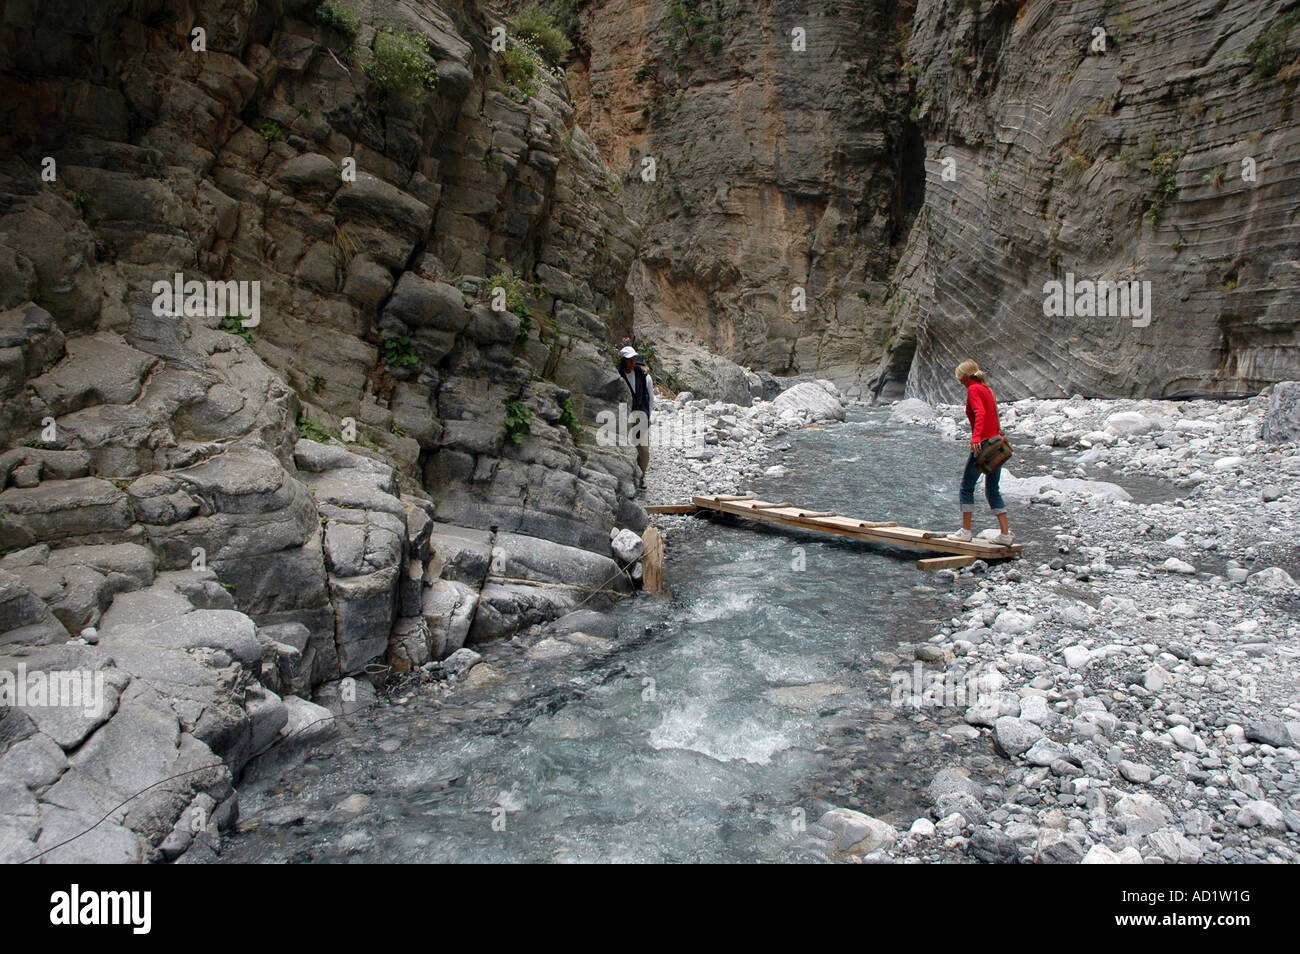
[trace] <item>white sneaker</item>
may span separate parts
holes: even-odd
[[[970,530],[962,529],[946,535],[946,539],[962,542],[968,542],[972,540],[972,534]]]
[[[1009,532],[1007,533],[1001,533],[993,537],[991,541],[992,543],[1003,546],[1011,546],[1014,541],[1014,534]]]

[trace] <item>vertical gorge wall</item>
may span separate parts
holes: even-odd
[[[920,0],[908,49],[909,67],[917,73],[916,114],[926,139],[927,189],[923,266],[909,283],[921,294],[908,392],[929,398],[954,397],[951,369],[963,356],[976,356],[992,370],[1003,396],[1241,394],[1300,374],[1297,308],[1300,303],[1300,121],[1293,93],[1300,70],[1300,7],[1293,2],[1231,0],[970,2]],[[1069,274],[1077,278],[1150,281],[1152,318],[1145,328],[1121,317],[1046,317],[1043,284]],[[942,178],[945,159],[956,178]]]
[[[580,7],[577,21],[578,54],[568,68],[579,103],[579,117],[622,180],[624,201],[643,225],[643,240],[629,279],[636,324],[653,338],[657,322],[690,329],[711,348],[743,364],[782,373],[815,372],[850,384],[875,366],[890,336],[890,275],[921,197],[922,152],[907,115],[908,87],[898,43],[913,6],[905,2],[662,2],[658,0],[595,0]],[[807,307],[795,306],[795,287],[802,288]],[[647,160],[654,159],[654,180],[646,182]]]
[[[584,125],[622,179],[624,199],[645,230],[629,281],[637,324],[652,334],[657,322],[687,328],[733,360],[780,373],[814,373],[878,397],[955,398],[951,367],[975,355],[991,369],[1004,397],[1070,394],[1162,396],[1247,393],[1297,374],[1297,124],[1293,94],[1300,69],[1300,13],[1294,0],[1127,0],[933,0],[739,4],[721,0],[592,0],[577,9],[578,54],[568,68]],[[1070,273],[1079,280],[1150,281],[1152,321],[1144,328],[1123,317],[1046,316],[1043,285]],[[790,307],[795,285],[807,290],[807,312]],[[645,157],[656,159],[656,182],[640,179]],[[806,30],[806,52],[791,49],[794,27]]]

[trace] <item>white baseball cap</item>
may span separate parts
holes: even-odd
[[[620,352],[620,357],[624,359],[636,358],[638,355],[635,349],[630,346],[624,346]]]

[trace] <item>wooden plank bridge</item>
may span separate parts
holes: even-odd
[[[726,513],[766,522],[803,529],[831,533],[874,542],[937,552],[948,556],[919,560],[916,566],[924,571],[971,565],[976,559],[995,560],[1018,558],[1023,550],[1021,545],[1004,546],[978,538],[966,542],[949,539],[943,533],[904,527],[893,521],[870,521],[840,515],[833,511],[804,508],[787,501],[775,503],[761,500],[752,495],[713,494],[693,496],[691,505],[647,506],[647,513],[693,513],[703,510]]]

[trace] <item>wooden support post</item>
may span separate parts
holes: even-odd
[[[957,555],[953,556],[930,558],[918,560],[916,564],[917,569],[925,571],[934,571],[947,568],[959,568],[969,566],[974,563],[977,558],[971,555]]]
[[[642,587],[645,592],[653,594],[658,594],[663,592],[662,577],[664,550],[662,539],[656,527],[650,526],[643,532],[644,553],[641,559],[642,571]]]

